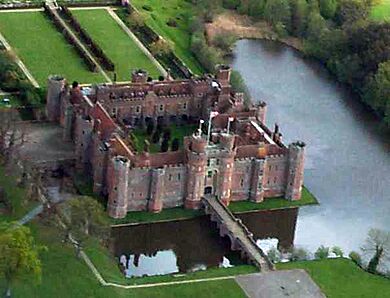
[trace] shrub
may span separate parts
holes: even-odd
[[[307,260],[309,256],[308,252],[305,249],[301,248],[296,248],[294,247],[291,252],[290,260],[293,261],[300,261]]]
[[[154,10],[153,9],[151,6],[147,5],[143,5],[142,8],[145,10],[150,12]]]
[[[176,20],[172,18],[171,18],[167,21],[167,25],[171,27],[177,27],[177,25],[178,25]]]
[[[159,39],[159,40],[152,43],[150,47],[150,49],[153,55],[167,55],[171,53],[172,52],[172,48],[170,44],[165,40],[163,39]]]
[[[169,141],[168,139],[164,139],[162,142],[161,147],[161,152],[167,152],[169,148]]]
[[[179,147],[179,139],[175,138],[172,142],[171,146],[171,150],[174,151],[178,151]]]
[[[272,263],[276,263],[280,262],[280,252],[275,248],[273,248],[268,251],[267,255],[269,259]]]
[[[315,253],[315,258],[318,259],[322,260],[323,259],[327,259],[329,255],[329,247],[324,247],[326,246],[321,245],[317,250]]]
[[[152,143],[156,144],[157,143],[159,142],[160,138],[161,131],[160,130],[156,130],[153,134],[152,139]]]
[[[349,254],[349,258],[356,264],[359,266],[363,265],[362,264],[362,260],[360,254],[354,251],[351,251]]]
[[[127,18],[127,21],[130,27],[135,27],[137,28],[142,27],[145,25],[145,21],[143,16],[137,12],[133,11]]]
[[[234,48],[234,46],[237,40],[237,36],[231,33],[224,33],[216,35],[213,41],[214,45],[220,49],[226,54],[230,54],[233,50]]]
[[[341,248],[337,246],[335,246],[332,248],[332,252],[338,257],[343,257],[343,252]]]

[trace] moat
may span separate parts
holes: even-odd
[[[369,228],[374,227],[388,229],[390,222],[388,215],[390,208],[390,159],[389,155],[390,143],[379,127],[380,122],[362,105],[346,87],[339,84],[318,62],[305,59],[294,50],[274,42],[265,41],[243,40],[237,43],[235,58],[232,62],[233,68],[241,72],[249,88],[254,100],[265,100],[268,105],[267,125],[271,126],[276,122],[280,124],[284,141],[304,140],[308,144],[305,166],[305,184],[320,202],[320,206],[311,206],[300,208],[299,217],[296,209],[273,212],[273,216],[268,212],[253,213],[241,216],[244,222],[253,233],[257,239],[279,238],[279,248],[286,248],[294,244],[305,248],[313,252],[321,245],[342,247],[343,251],[359,250]],[[242,263],[237,254],[230,250],[229,240],[218,236],[216,227],[206,217],[179,222],[151,224],[115,229],[113,233],[114,239],[112,250],[116,256],[123,254],[130,256],[132,264],[129,271],[129,276],[151,275],[183,272],[215,267],[235,266]],[[130,240],[138,238],[137,244]]]

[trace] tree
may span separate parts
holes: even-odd
[[[308,10],[309,8],[307,3],[306,0],[292,0],[291,3],[292,13],[291,24],[291,28],[293,35],[298,36],[304,36],[306,31],[307,22]]]
[[[0,224],[0,276],[6,281],[7,291],[6,296],[11,297],[11,288],[16,280],[22,277],[28,276],[33,278],[34,280],[39,281],[41,277],[41,262],[39,258],[39,253],[44,247],[36,245],[30,231],[30,229],[24,226],[19,226],[8,224]]]
[[[351,251],[349,254],[349,258],[356,264],[359,266],[361,266],[361,262],[362,263],[360,254],[354,251]]]
[[[102,205],[98,201],[91,197],[85,196],[82,196],[75,198],[70,201],[70,229],[75,232],[80,236],[86,235],[87,236],[92,235],[100,237],[105,236],[105,233],[108,226],[107,218]]]
[[[343,252],[341,248],[337,246],[335,246],[332,248],[332,252],[338,257],[343,257]]]
[[[319,6],[321,15],[326,19],[332,19],[335,15],[337,8],[338,2],[335,0],[319,0]]]
[[[264,16],[265,0],[249,0],[248,9],[248,15],[253,17],[257,19],[259,19]]]
[[[234,48],[235,44],[237,40],[237,36],[235,34],[229,33],[222,33],[215,36],[213,41],[214,45],[220,49],[221,51],[225,53],[225,55],[231,54]]]
[[[325,19],[317,12],[312,12],[308,15],[307,28],[307,34],[306,34],[309,39],[315,40],[319,40],[322,34],[326,29],[327,31],[327,25]]]
[[[153,132],[154,128],[154,124],[153,121],[149,121],[147,125],[147,130],[146,128],[147,135],[151,136]]]
[[[129,16],[128,14],[127,20],[130,27],[134,27],[139,28],[144,26],[145,25],[145,21],[143,16],[137,12],[135,11],[133,11]]]
[[[364,254],[370,257],[370,260],[367,267],[367,271],[371,273],[377,273],[378,266],[384,259],[389,260],[390,258],[390,232],[385,231],[377,229],[370,229],[367,236],[365,243],[361,248]]]
[[[323,259],[327,259],[329,255],[329,247],[324,247],[326,246],[321,245],[317,250],[315,253],[315,258],[318,259],[322,260]]]
[[[276,248],[272,248],[268,251],[267,255],[269,259],[272,263],[276,263],[280,262],[281,256],[280,257],[280,253]]]
[[[267,2],[264,9],[264,15],[265,19],[271,23],[272,25],[276,25],[279,22],[283,24],[289,32],[291,28],[291,12],[290,5],[288,0],[274,0],[272,1],[267,1]]]
[[[161,146],[161,152],[167,152],[169,148],[169,140],[167,139],[163,139]]]
[[[176,139],[173,139],[171,146],[171,150],[174,151],[178,151],[179,147],[179,139],[175,138]]]
[[[300,261],[307,260],[308,258],[308,253],[305,249],[301,248],[295,248],[295,246],[292,250],[290,258],[291,261]]]

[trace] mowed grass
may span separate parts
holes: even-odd
[[[380,21],[390,21],[390,0],[382,0],[381,2],[373,7],[370,15],[373,20]]]
[[[73,10],[72,13],[78,20],[83,28],[89,33],[92,38],[102,49],[115,65],[118,81],[127,81],[131,80],[131,71],[140,68],[148,71],[150,76],[156,79],[160,75],[161,75],[157,68],[152,62],[141,50],[138,46],[120,27],[105,9],[95,9],[93,10]]]
[[[34,230],[37,243],[47,246],[48,250],[42,253],[41,256],[43,271],[41,283],[39,284],[34,283],[29,280],[22,280],[16,283],[13,288],[13,297],[17,298],[21,297],[62,298],[109,297],[156,298],[189,297],[226,298],[245,297],[243,292],[234,280],[227,280],[206,282],[139,289],[121,289],[113,287],[102,287],[82,259],[77,258],[74,248],[68,244],[62,242],[62,233],[56,228],[52,226],[44,226],[38,223],[35,223],[29,226]],[[5,291],[4,281],[0,279],[0,292]]]
[[[87,69],[86,65],[76,51],[57,30],[54,26],[42,12],[9,12],[5,13],[0,13],[0,31],[23,62],[41,86],[46,86],[48,76],[52,74],[58,74],[64,76],[70,81],[76,80],[81,83],[89,83],[104,82],[104,78],[98,73],[91,72]]]
[[[133,0],[132,3],[137,9],[146,19],[146,24],[156,31],[157,33],[173,43],[175,54],[196,74],[203,74],[204,70],[197,60],[192,54],[190,48],[190,43],[191,35],[189,29],[189,19],[191,18],[194,7],[188,1],[182,0],[172,0],[168,1],[154,0]],[[177,26],[175,27],[168,26],[167,23],[171,19],[177,21]],[[141,8],[144,6],[148,6],[152,8],[152,12]]]
[[[348,297],[371,298],[381,298],[390,297],[390,280],[386,278],[368,273],[357,266],[350,259],[340,258],[333,259],[306,261],[298,262],[280,263],[276,265],[277,269],[293,269],[298,268],[306,270],[321,289],[326,296],[330,298]]]

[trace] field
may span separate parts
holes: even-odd
[[[369,298],[382,297],[380,298],[390,297],[390,280],[386,278],[368,273],[364,271],[353,263],[351,260],[343,258],[339,258],[333,259],[283,263],[276,264],[277,269],[293,269],[298,268],[305,269],[320,287],[327,297],[331,298],[352,297]]]
[[[203,74],[203,68],[191,53],[190,48],[190,43],[189,20],[192,16],[191,12],[193,9],[188,1],[182,0],[163,1],[159,0],[134,0],[132,3],[146,19],[146,24],[156,31],[160,35],[173,43],[175,53],[195,74]],[[168,26],[167,23],[170,19],[177,21],[177,26],[175,27]],[[143,7],[150,9],[148,10],[144,9]]]
[[[386,20],[390,21],[390,0],[382,0],[381,3],[378,4],[374,6],[371,12],[371,18],[374,20],[381,21]]]
[[[156,79],[160,75],[161,75],[156,67],[151,61],[141,50],[136,44],[119,26],[106,10],[102,9],[95,9],[93,10],[72,10],[72,14],[76,17],[83,28],[89,33],[92,38],[103,50],[106,54],[113,62],[115,66],[118,81],[129,81],[131,78],[131,71],[137,68],[146,69],[149,73],[149,75]]]
[[[19,12],[15,13],[0,13],[0,31],[5,37],[19,57],[24,63],[41,86],[46,86],[47,77],[51,74],[59,74],[64,76],[71,81],[75,80],[81,83],[85,83],[104,82],[104,78],[100,74],[90,72],[82,60],[77,53],[45,16],[42,12]]]

